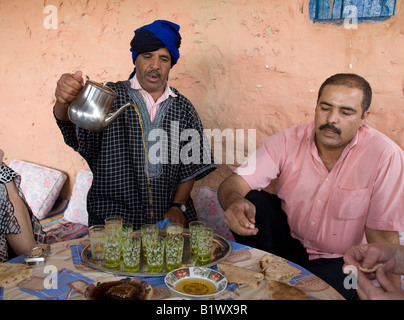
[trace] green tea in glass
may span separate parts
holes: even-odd
[[[205,222],[199,221],[193,221],[189,223],[190,251],[191,258],[192,257],[196,257],[198,239],[201,232],[206,226]]]
[[[111,269],[116,269],[120,266],[121,260],[121,248],[122,226],[122,218],[116,217],[111,217],[106,219],[105,220],[104,248],[105,260],[105,267]]]
[[[201,231],[201,232],[198,238],[197,249],[197,264],[200,265],[204,265],[210,262],[211,260],[211,256],[213,239],[214,233],[213,229],[206,227]]]
[[[138,235],[132,234],[123,234],[122,241],[122,261],[125,272],[139,272],[140,267],[141,245],[141,237]]]
[[[147,243],[146,247],[147,255],[147,271],[153,273],[159,273],[163,271],[164,263],[165,240],[165,238],[160,236],[156,239],[150,239]]]
[[[174,237],[171,237],[166,239],[166,271],[169,272],[176,269],[181,268],[182,264],[183,256],[184,240],[183,236],[180,237],[178,236]]]
[[[159,234],[159,229],[157,225],[153,224],[146,224],[141,226],[141,231],[142,245],[143,253],[144,257],[147,257],[147,250],[146,248],[149,241],[157,239]]]

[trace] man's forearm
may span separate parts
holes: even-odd
[[[195,179],[190,179],[192,180],[189,180],[180,184],[178,184],[175,195],[174,196],[173,202],[176,203],[180,203],[185,205],[187,203],[190,196],[190,194],[194,185]]]
[[[388,242],[394,244],[399,244],[399,235],[397,231],[389,231],[373,229],[366,227],[365,230],[366,238],[368,242],[368,243],[377,242]]]
[[[237,198],[244,198],[249,191],[251,190],[249,186],[242,177],[234,173],[233,173],[224,181],[222,183],[219,187],[218,192],[218,199],[223,209],[226,210],[232,203],[236,201]]]

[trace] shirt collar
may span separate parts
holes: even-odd
[[[136,90],[141,91],[147,92],[147,91],[143,89],[138,80],[136,74],[135,75],[135,76],[130,79],[131,87],[132,88]],[[168,81],[166,81],[166,85],[165,90],[162,95],[168,97],[168,96],[177,97],[177,96],[173,91],[168,84]]]

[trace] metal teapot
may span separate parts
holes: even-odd
[[[117,95],[117,93],[108,87],[96,82],[92,81],[87,77],[85,85],[79,95],[70,105],[68,111],[69,118],[73,123],[82,128],[91,131],[99,131],[103,129],[114,122],[131,103],[127,103],[119,108],[117,111],[110,113],[111,107]]]

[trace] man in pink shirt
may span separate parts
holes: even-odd
[[[326,80],[319,90],[314,122],[284,130],[266,139],[260,149],[222,183],[219,189],[219,200],[225,211],[225,220],[233,232],[237,241],[274,253],[301,265],[330,284],[348,299],[356,297],[356,291],[344,288],[343,257],[346,250],[355,245],[366,242],[385,241],[398,244],[398,230],[404,230],[404,220],[402,216],[404,205],[404,154],[402,149],[386,136],[365,124],[372,95],[371,87],[365,79],[354,74],[337,74]],[[276,196],[260,190],[276,178]],[[399,277],[391,279],[399,286]]]

